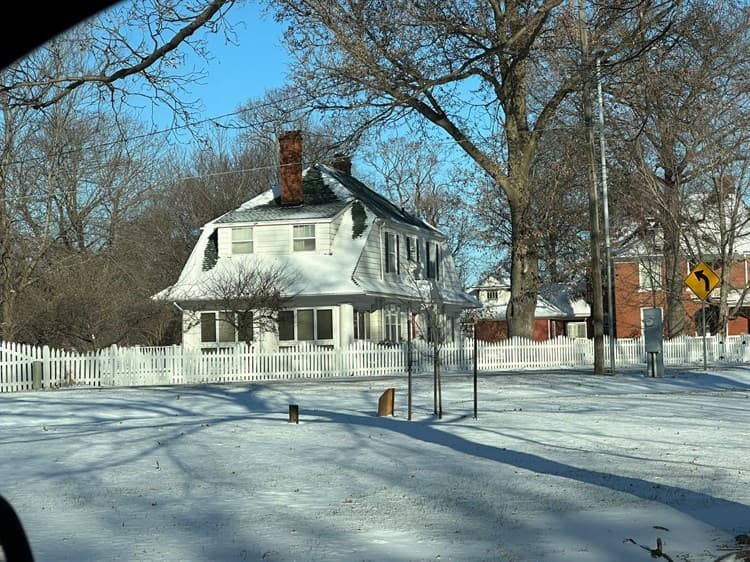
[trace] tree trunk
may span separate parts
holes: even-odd
[[[535,314],[539,281],[539,272],[537,242],[535,234],[535,225],[530,219],[528,209],[519,209],[511,203],[512,242],[511,249],[511,294],[507,312],[508,329],[510,337],[520,337],[533,339]]]
[[[686,274],[680,271],[680,263],[682,259],[681,244],[681,228],[680,224],[682,215],[680,182],[674,180],[681,175],[678,170],[665,171],[664,178],[663,197],[666,210],[665,216],[660,220],[663,236],[663,251],[665,265],[664,288],[666,296],[666,337],[671,338],[684,334],[685,328],[685,310],[683,300],[684,279]]]
[[[685,311],[683,299],[684,281],[686,274],[682,272],[680,266],[682,259],[679,241],[679,233],[666,232],[673,229],[665,229],[664,251],[665,269],[666,315],[666,335],[668,339],[685,334]]]
[[[533,339],[535,314],[539,282],[538,222],[532,202],[531,183],[531,169],[537,141],[530,132],[527,102],[527,83],[525,61],[511,66],[503,85],[506,115],[505,128],[508,145],[508,161],[506,194],[509,202],[511,219],[511,294],[506,315],[510,337]]]
[[[12,290],[3,292],[7,293],[2,296],[2,307],[0,317],[0,340],[9,341],[11,342],[15,340],[16,332],[14,317],[15,294]]]

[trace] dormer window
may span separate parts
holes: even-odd
[[[293,228],[293,249],[295,252],[314,251],[316,248],[315,229],[315,225],[295,225]]]
[[[236,227],[232,229],[232,254],[249,254],[253,253],[253,229],[250,227]]]

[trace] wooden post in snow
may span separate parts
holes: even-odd
[[[394,415],[395,395],[395,388],[390,388],[385,390],[379,399],[378,410],[377,416],[381,416]]]

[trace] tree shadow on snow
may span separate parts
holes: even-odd
[[[534,454],[474,442],[435,427],[431,419],[426,423],[387,417],[374,417],[345,414],[323,410],[310,410],[307,418],[321,417],[325,423],[370,426],[397,432],[419,441],[451,449],[459,453],[500,463],[536,473],[563,478],[623,493],[643,500],[658,502],[714,527],[724,529],[735,527],[750,520],[750,506],[681,487],[668,485],[643,479],[572,466]]]

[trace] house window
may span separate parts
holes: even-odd
[[[250,227],[244,227],[240,228],[232,228],[232,254],[248,254],[253,253],[253,229]]]
[[[639,288],[642,290],[654,290],[659,289],[662,285],[662,276],[661,261],[657,260],[646,260],[639,263]]]
[[[254,337],[254,316],[252,312],[243,312],[241,313],[237,313],[237,321],[238,341],[247,342],[253,341]]]
[[[487,290],[486,293],[486,299],[489,301],[497,301],[498,299],[498,290]]]
[[[361,340],[370,340],[370,313],[366,311],[358,311],[354,310],[353,315],[354,339]]]
[[[418,260],[416,238],[408,236],[405,238],[406,250],[406,257],[409,262],[414,262]]]
[[[314,251],[316,248],[315,231],[315,225],[295,225],[293,228],[293,249],[295,252],[310,251]]]
[[[385,247],[385,273],[400,273],[399,260],[400,262],[400,250],[399,246],[400,242],[400,237],[396,234],[387,232],[384,239]]]
[[[566,326],[566,333],[567,337],[572,338],[587,338],[587,328],[585,322],[569,322]]]
[[[432,243],[428,241],[426,244],[426,251],[427,279],[440,279],[440,257],[438,244],[435,242]]]
[[[297,339],[303,341],[311,341],[315,339],[314,318],[314,310],[310,309],[303,309],[301,310],[297,310]]]
[[[282,341],[295,340],[294,319],[294,311],[279,311],[278,316],[278,323],[279,339]]]
[[[253,316],[252,312],[206,312],[200,314],[201,342],[205,343],[232,344],[239,342],[249,342],[253,340]]]
[[[278,316],[279,330],[279,339],[282,341],[308,341],[333,340],[333,309],[298,309],[294,311],[280,311]]]
[[[316,311],[316,339],[321,340],[333,340],[333,311],[330,309],[322,309]]]
[[[221,312],[217,314],[218,332],[218,340],[222,343],[235,343],[235,327],[233,323],[233,313],[229,312]]]
[[[385,309],[385,339],[390,342],[400,342],[402,338],[401,325],[401,311],[395,306],[390,306]]]
[[[207,343],[208,342],[216,342],[216,315],[213,313],[201,313],[200,317],[201,325],[201,342]]]

